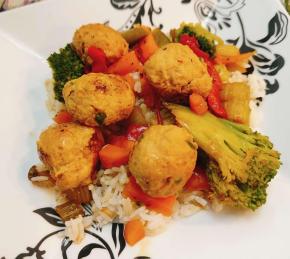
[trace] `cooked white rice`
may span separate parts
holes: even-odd
[[[47,181],[49,178],[46,176],[37,176],[30,178],[31,181],[34,182],[32,181],[36,182]]]
[[[47,108],[53,118],[57,113],[61,110],[66,108],[65,107],[64,104],[60,102],[55,99],[54,86],[54,80],[50,79],[45,81],[45,85],[47,93],[47,97],[46,104]]]
[[[140,78],[140,74],[139,72],[135,72],[130,74],[131,76],[135,82],[134,86],[134,90],[135,92],[140,94],[142,90],[142,87]]]
[[[93,203],[92,207],[93,215],[93,219],[99,227],[103,226],[113,221],[123,223],[127,222],[134,218],[138,218],[145,223],[146,235],[155,235],[166,229],[172,218],[177,218],[190,216],[197,212],[202,208],[207,206],[207,201],[194,193],[180,195],[175,207],[174,213],[171,217],[167,217],[161,214],[149,210],[144,206],[139,205],[130,199],[123,196],[122,193],[124,186],[128,181],[127,169],[125,166],[103,170],[98,171],[98,180],[97,178],[98,185],[90,185],[89,189],[91,190],[93,198]],[[72,229],[72,224],[80,224],[81,220],[69,222],[67,228]],[[83,235],[71,234],[76,240]],[[74,227],[73,231],[80,228],[81,227]]]
[[[149,235],[156,234],[157,230],[162,230],[168,222],[170,218],[149,210],[143,206],[139,206],[129,198],[125,198],[122,194],[124,186],[128,181],[127,170],[125,166],[120,166],[122,167],[98,171],[98,181],[100,182],[100,186],[95,186],[91,185],[90,189],[92,192],[94,203],[92,208],[95,222],[100,226],[110,223],[114,220],[123,223],[127,222],[134,218],[138,218],[146,224],[146,233]]]
[[[64,233],[64,235],[74,242],[76,243],[80,243],[83,239],[85,234],[84,230],[89,227],[92,223],[93,222],[93,218],[92,216],[82,217],[80,214],[78,217],[74,219],[70,219],[70,220],[65,222],[65,226],[66,226]]]

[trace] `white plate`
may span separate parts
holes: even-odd
[[[209,0],[178,0],[174,1],[158,0],[114,0],[108,1],[86,0],[49,0],[26,7],[5,12],[0,14],[0,84],[1,89],[0,102],[0,115],[2,119],[0,131],[1,155],[1,218],[0,225],[1,233],[0,256],[7,259],[14,258],[81,258],[80,251],[84,255],[90,253],[86,258],[133,258],[138,255],[147,255],[154,259],[198,258],[247,259],[247,258],[266,259],[275,258],[290,259],[289,241],[290,237],[290,186],[289,167],[290,140],[289,105],[290,59],[289,20],[280,2],[272,0],[221,0],[214,3]],[[37,209],[54,206],[54,199],[52,195],[43,190],[32,186],[26,178],[29,167],[38,161],[35,142],[41,130],[51,123],[45,104],[46,94],[44,87],[44,81],[52,76],[46,61],[47,55],[71,41],[74,30],[81,25],[90,22],[109,22],[114,28],[130,27],[132,23],[140,20],[144,23],[156,26],[163,26],[166,31],[184,21],[195,21],[199,20],[208,25],[225,39],[232,40],[244,49],[254,48],[261,57],[255,65],[255,71],[262,74],[272,86],[268,89],[275,93],[267,95],[264,105],[264,118],[263,132],[269,135],[282,155],[283,165],[278,175],[271,183],[267,204],[254,213],[235,214],[202,212],[194,216],[171,224],[166,232],[154,238],[149,238],[134,248],[123,247],[122,229],[120,225],[108,226],[101,232],[94,229],[89,230],[96,236],[88,235],[81,245],[71,245],[53,233],[62,229],[61,225],[51,209]],[[101,249],[89,244],[107,245],[107,249]]]

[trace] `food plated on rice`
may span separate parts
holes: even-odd
[[[171,30],[168,36],[158,29],[136,24],[132,29],[120,33],[103,24],[90,24],[81,26],[74,34],[72,43],[47,58],[53,73],[53,79],[47,83],[50,95],[48,102],[49,110],[53,113],[54,123],[41,133],[37,142],[37,147],[42,164],[31,167],[28,177],[35,185],[56,189],[59,194],[56,211],[66,223],[66,235],[75,242],[80,242],[84,235],[84,229],[93,223],[100,226],[113,222],[125,223],[124,236],[129,245],[134,245],[147,235],[155,235],[165,228],[170,220],[189,216],[202,209],[220,210],[225,206],[255,210],[266,202],[266,190],[271,179],[275,176],[280,165],[280,155],[267,137],[256,131],[258,108],[265,95],[265,82],[258,75],[246,73],[248,65],[255,52],[243,53],[235,46],[224,43],[222,39],[208,31],[199,24],[182,23],[179,28]],[[91,204],[92,215],[84,216],[83,204]]]

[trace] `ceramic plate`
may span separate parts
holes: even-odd
[[[148,256],[154,259],[198,258],[247,259],[247,258],[266,259],[273,258],[290,259],[289,241],[290,237],[290,181],[289,171],[290,137],[289,106],[290,86],[289,19],[279,1],[270,0],[174,0],[112,0],[108,1],[92,0],[49,0],[0,14],[0,116],[2,120],[0,129],[1,171],[1,216],[0,227],[1,231],[0,258],[111,258],[134,258],[138,256]],[[73,33],[80,25],[91,22],[109,23],[113,28],[126,29],[139,22],[153,26],[161,27],[166,31],[183,21],[200,21],[229,42],[238,45],[242,51],[257,50],[251,70],[263,76],[267,83],[267,95],[264,102],[264,115],[263,132],[271,137],[277,149],[281,151],[283,163],[278,175],[271,183],[267,204],[254,213],[214,213],[203,211],[191,217],[172,223],[164,233],[153,238],[147,238],[138,245],[132,248],[125,245],[122,225],[116,224],[105,227],[101,230],[93,228],[89,229],[84,241],[76,246],[58,234],[65,228],[53,209],[55,201],[51,193],[33,186],[27,179],[27,170],[38,161],[35,142],[40,132],[50,124],[51,120],[45,106],[46,94],[43,81],[51,77],[51,72],[46,62],[48,55],[72,40]]]

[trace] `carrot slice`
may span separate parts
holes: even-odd
[[[143,67],[140,63],[135,52],[136,51],[130,51],[130,52],[121,57],[121,58],[110,66],[107,71],[109,73],[121,75],[125,75],[132,72],[135,72],[139,71],[139,72],[143,71]]]
[[[123,76],[122,75],[123,79],[124,79],[128,82],[132,90],[134,90],[135,81],[134,80],[130,74],[127,74]]]
[[[108,144],[103,147],[102,148],[99,153],[99,157],[103,168],[108,169],[106,168],[118,167],[120,166],[128,163],[129,155],[129,153],[127,149],[119,147],[115,145],[109,144]]]
[[[244,73],[248,70],[244,67],[244,64],[238,63],[230,63],[226,65],[227,69],[232,72],[237,71],[242,72],[240,73]]]
[[[126,149],[128,152],[129,153],[132,151],[135,143],[135,141],[131,140],[127,140],[129,139],[125,136],[111,136],[110,143],[110,144]]]
[[[138,202],[142,202],[148,209],[155,211],[162,214],[166,216],[170,216],[173,212],[173,208],[176,201],[176,197],[175,196],[163,197],[153,197],[146,194],[136,182],[135,178],[132,175],[129,179],[129,181],[125,186],[123,192],[123,196],[130,198],[130,199]]]
[[[162,214],[166,216],[171,216],[173,213],[173,208],[176,202],[176,197],[174,196],[168,196],[170,197],[160,198],[153,198],[150,202],[146,207],[151,210],[155,211]]]
[[[54,120],[54,121],[59,124],[72,122],[73,120],[73,119],[72,115],[68,112],[64,110],[61,111],[60,111],[55,115]]]
[[[194,93],[190,95],[189,99],[190,105],[190,109],[195,113],[199,115],[203,115],[204,114],[208,111],[208,107],[206,102],[202,96]]]
[[[244,63],[248,62],[248,60],[257,52],[253,51],[251,52],[249,52],[240,54],[233,56],[228,56],[216,55],[215,62],[221,64],[225,64],[236,63],[234,64],[240,63]]]
[[[150,56],[152,56],[159,47],[158,46],[152,34],[150,34],[141,39],[136,49],[139,55],[139,57],[142,63],[144,63],[148,60]]]
[[[132,246],[136,244],[138,241],[142,240],[145,236],[145,229],[143,223],[138,219],[134,219],[126,223],[124,231],[124,236],[127,243]]]

